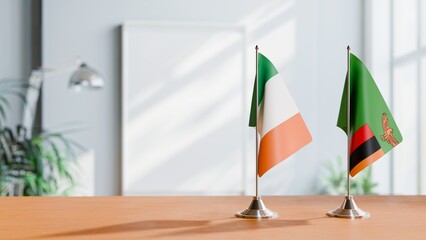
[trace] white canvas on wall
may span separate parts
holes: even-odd
[[[244,165],[243,158],[244,138],[243,133],[246,121],[244,99],[245,81],[245,45],[244,32],[242,28],[224,25],[198,24],[177,24],[142,22],[126,22],[122,28],[122,195],[228,195],[242,194],[243,190]]]

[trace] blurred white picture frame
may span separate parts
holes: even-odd
[[[127,21],[122,25],[122,75],[121,98],[121,191],[122,195],[240,195],[245,193],[246,180],[247,124],[249,103],[246,101],[249,87],[253,83],[247,77],[247,38],[246,29],[242,26],[222,24],[184,22],[182,23]]]

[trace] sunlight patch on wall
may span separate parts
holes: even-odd
[[[394,77],[394,108],[393,106],[394,111],[393,115],[403,137],[403,142],[393,150],[394,152],[394,169],[395,183],[394,190],[395,194],[417,194],[417,171],[413,170],[417,168],[418,151],[417,150],[417,142],[419,131],[417,128],[418,113],[417,78],[417,65],[414,61],[410,63],[395,68]]]

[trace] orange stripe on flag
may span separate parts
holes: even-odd
[[[312,138],[300,113],[298,113],[271,130],[261,139],[258,159],[259,163],[258,168],[259,176],[261,176],[273,167],[297,151],[310,142],[311,142]]]
[[[379,149],[374,153],[369,156],[356,165],[350,172],[350,174],[352,177],[354,176],[365,168],[367,167],[384,155],[384,153],[382,149]]]

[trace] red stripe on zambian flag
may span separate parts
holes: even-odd
[[[351,142],[350,154],[352,154],[353,151],[363,143],[369,139],[374,136],[374,134],[368,124],[364,124],[354,133],[352,137]]]
[[[258,168],[259,176],[261,176],[273,167],[297,151],[310,142],[311,142],[312,138],[300,113],[296,114],[269,131],[261,140],[260,145],[258,163],[259,164]]]

